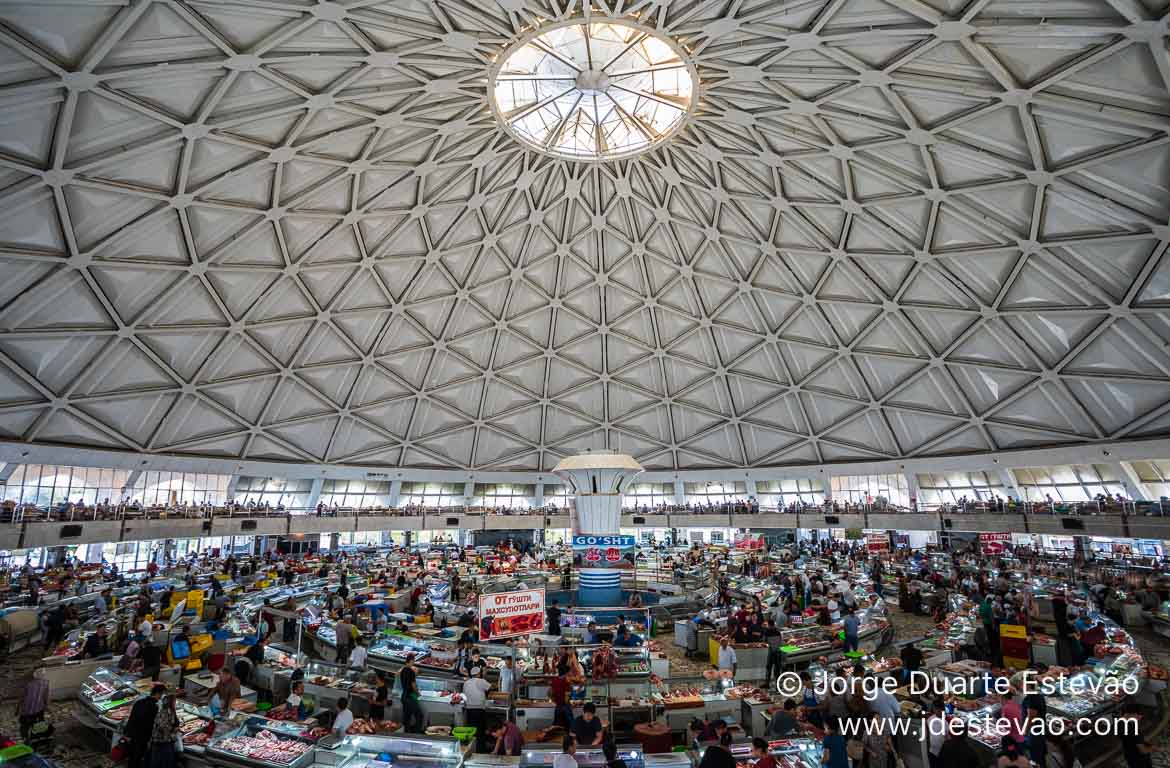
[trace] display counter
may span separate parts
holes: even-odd
[[[314,762],[314,740],[312,732],[304,727],[290,723],[281,723],[260,717],[249,717],[241,725],[211,739],[204,752],[205,759],[214,764],[236,768],[241,765],[250,768],[302,768]]]
[[[406,768],[460,768],[463,762],[463,747],[458,740],[448,737],[404,735],[347,735],[336,747],[329,748],[318,746],[317,762],[339,768]]]
[[[376,638],[368,648],[368,663],[373,667],[396,672],[406,661],[408,657],[412,658],[419,669],[432,674],[450,676],[454,674],[456,661],[456,648],[454,644],[435,639],[422,639],[390,630]]]
[[[538,743],[536,744],[526,744],[523,749],[520,761],[521,768],[550,768],[557,756],[563,752],[560,744]],[[579,768],[604,768],[609,764],[600,747],[578,746],[574,757]],[[617,759],[624,760],[628,768],[645,768],[644,758],[639,743],[618,742],[617,746]]]
[[[775,760],[778,768],[820,768],[822,759],[822,748],[819,740],[810,738],[793,738],[768,741],[768,751]],[[751,753],[752,746],[750,741],[733,742],[730,748],[732,757],[740,768],[749,768],[756,763]],[[697,751],[695,761],[700,763],[705,750],[713,747],[707,746]]]
[[[369,712],[369,702],[373,700],[375,693],[372,673],[346,667],[319,660],[312,660],[303,665],[304,677],[303,681],[305,695],[311,698],[318,710],[335,710],[338,699],[347,698],[355,717],[367,716]],[[281,670],[276,676],[283,678],[280,688],[291,689],[291,670]]]
[[[114,669],[102,668],[94,671],[80,686],[75,712],[79,721],[91,728],[108,733],[112,744],[116,739],[129,715],[134,703],[148,693],[153,684],[151,680],[137,680]]]

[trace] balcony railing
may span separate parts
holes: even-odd
[[[48,507],[7,501],[0,504],[0,523],[105,521],[233,518],[284,518],[300,516],[343,517],[501,516],[524,518],[544,517],[568,514],[568,509],[559,507],[517,508],[466,506],[339,507],[293,507],[240,504],[217,505],[64,504]],[[1154,501],[1019,502],[921,503],[912,508],[883,502],[859,503],[829,501],[822,504],[791,504],[783,506],[762,506],[752,501],[725,502],[717,504],[634,506],[623,508],[623,515],[709,515],[740,516],[760,514],[835,515],[865,515],[928,514],[944,516],[961,515],[1023,515],[1156,517],[1170,516],[1170,498]]]

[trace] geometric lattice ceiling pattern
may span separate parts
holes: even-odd
[[[652,469],[757,466],[955,454],[1170,434],[1170,61],[1166,0],[756,0],[668,2],[664,0],[354,0],[168,0],[73,4],[33,0],[0,4],[0,438],[149,452],[392,466],[543,470],[582,448],[613,447]],[[633,158],[583,163],[526,148],[493,114],[489,75],[501,54],[538,29],[575,20],[633,22],[686,51],[696,76],[693,112],[670,139]]]

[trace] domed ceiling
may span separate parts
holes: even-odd
[[[35,0],[0,3],[0,438],[158,453],[414,467],[543,470],[584,447],[630,452],[648,469],[760,466],[942,455],[1170,435],[1170,61],[1165,0],[595,0],[591,7],[572,0],[145,0],[80,2]]]

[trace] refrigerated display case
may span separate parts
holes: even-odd
[[[83,721],[90,725],[120,731],[134,703],[143,696],[152,684],[150,680],[138,681],[135,677],[123,674],[114,669],[102,668],[94,671],[81,685],[78,696],[79,709],[78,713]]]
[[[205,760],[234,768],[241,765],[250,768],[303,768],[314,761],[314,740],[301,727],[276,722],[260,717],[249,717],[239,726],[211,740],[204,753]]]
[[[540,743],[525,746],[521,753],[520,764],[521,768],[550,768],[556,758],[562,751],[560,744]],[[600,747],[578,747],[574,755],[578,768],[604,768],[609,765]],[[628,768],[645,768],[644,756],[638,743],[617,743],[617,758],[624,761]]]
[[[313,700],[317,710],[334,710],[339,698],[347,698],[356,718],[368,714],[368,702],[372,700],[375,694],[372,673],[319,660],[312,660],[303,665],[305,694]],[[280,687],[291,689],[291,670],[283,670],[276,675],[283,679]]]
[[[417,768],[463,768],[463,750],[459,740],[449,737],[402,735],[348,735],[335,747],[326,752],[323,748],[319,748],[321,755],[318,759],[336,768]]]

